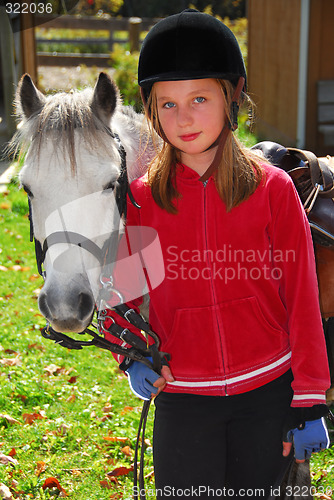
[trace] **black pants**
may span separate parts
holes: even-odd
[[[265,499],[269,497],[281,472],[288,464],[288,459],[282,456],[282,429],[292,398],[291,382],[292,376],[288,371],[285,375],[258,389],[240,395],[223,397],[161,393],[155,400],[156,409],[155,416],[153,448],[157,499],[170,498],[261,498]]]

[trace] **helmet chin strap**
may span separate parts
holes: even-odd
[[[245,78],[240,76],[232,98],[231,109],[231,122],[227,119],[225,124],[221,132],[218,137],[211,146],[207,147],[206,152],[214,147],[218,146],[213,160],[209,167],[199,179],[202,182],[206,182],[218,167],[220,163],[222,153],[228,136],[231,131],[235,131],[238,127],[238,120],[237,120],[239,108],[239,104],[238,104],[241,93],[245,83]],[[166,142],[174,147],[167,138],[161,126],[159,132],[160,137]],[[140,89],[142,99],[145,107],[147,106],[147,100],[143,88]],[[176,149],[182,152],[183,151],[177,148]],[[153,125],[157,132],[155,125],[153,124]]]

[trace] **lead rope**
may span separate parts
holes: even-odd
[[[145,441],[145,432],[151,401],[152,400],[144,401],[141,414],[137,435],[134,459],[134,475],[133,484],[134,488],[133,495],[134,499],[146,500],[145,488],[144,467]],[[149,348],[153,360],[152,369],[161,376],[162,359],[169,359],[169,355],[166,353],[159,352],[159,340],[157,336],[150,328],[148,323],[136,312],[125,304],[121,304],[114,307],[115,312],[124,318],[135,327],[143,331],[152,338],[154,339],[154,343]],[[139,446],[141,446],[141,450],[139,466],[139,497],[138,494],[138,456]]]

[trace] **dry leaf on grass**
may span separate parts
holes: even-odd
[[[61,496],[68,496],[68,495],[64,489],[60,484],[57,478],[53,477],[50,477],[46,479],[42,487],[45,491],[45,489],[50,489],[54,488],[58,489],[61,493]]]
[[[129,457],[131,457],[133,453],[133,451],[130,447],[130,446],[126,445],[128,446],[123,447],[121,450],[123,454]]]
[[[9,455],[5,455],[1,453],[0,454],[0,464],[6,465],[8,464],[17,465],[18,463],[18,461],[11,456]]]
[[[45,462],[41,461],[38,461],[36,465],[36,467],[35,474],[38,478],[41,473],[42,473],[46,470],[46,466]]]
[[[133,467],[126,467],[122,466],[117,468],[116,468],[112,471],[107,473],[107,476],[110,477],[116,477],[126,475],[133,471]]]
[[[130,438],[124,437],[108,436],[104,436],[106,437],[101,438],[106,441],[115,442],[125,443],[130,440],[128,439]]]
[[[35,421],[35,420],[39,420],[45,418],[41,413],[36,413],[28,414],[30,413],[26,413],[22,415],[22,417],[24,420],[26,424],[32,425]]]
[[[112,411],[113,407],[108,401],[102,409],[103,413],[110,413],[108,412]]]
[[[20,364],[21,362],[19,354],[17,357],[13,358],[4,358],[0,359],[0,364],[7,366],[16,366]]]
[[[13,424],[20,424],[21,426],[21,423],[17,420],[9,415],[5,414],[0,414],[0,419],[5,419],[8,423]]]
[[[126,406],[122,409],[121,414],[122,415],[123,415],[129,412],[134,410],[135,408],[131,406]]]
[[[107,480],[101,480],[100,482],[100,486],[103,488],[111,489],[114,486],[112,482]]]
[[[11,493],[8,487],[2,483],[0,483],[0,498],[2,498],[4,500],[14,500],[14,498]]]
[[[60,372],[61,374],[62,369],[61,367],[54,364],[50,364],[44,368],[44,370],[47,374],[51,376],[54,375],[58,375]]]

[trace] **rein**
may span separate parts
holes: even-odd
[[[160,375],[163,362],[169,359],[169,355],[159,351],[160,342],[158,336],[151,330],[149,325],[141,315],[126,305],[120,292],[113,287],[112,266],[116,259],[119,237],[119,230],[113,232],[101,248],[91,240],[78,233],[70,231],[57,231],[47,236],[42,245],[35,237],[32,217],[31,204],[28,197],[29,209],[30,233],[30,241],[35,243],[35,252],[38,271],[45,281],[46,275],[43,266],[48,249],[55,244],[66,243],[78,246],[92,254],[98,261],[103,269],[100,276],[101,287],[97,301],[97,323],[93,323],[80,334],[87,334],[94,338],[90,340],[78,340],[56,331],[48,324],[40,332],[45,339],[51,340],[65,348],[79,350],[85,347],[95,346],[125,357],[123,362],[125,366],[134,361],[140,362],[152,369]],[[151,400],[144,402],[137,434],[134,461],[134,499],[146,500],[144,484],[144,444],[146,423]],[[114,133],[107,126],[106,131],[116,142],[121,160],[121,170],[115,192],[116,205],[120,216],[126,217],[126,201],[127,195],[133,205],[140,208],[134,199],[128,181],[126,159],[126,152],[118,135]],[[143,332],[146,342],[126,328],[119,326],[112,317],[108,316],[108,309],[115,311],[119,316],[125,319],[132,325]],[[131,347],[122,346],[105,339],[105,333],[109,333]],[[108,302],[114,294],[120,301],[119,305],[110,308]],[[137,487],[138,477],[138,451],[141,443],[141,450],[139,472],[139,496]],[[105,324],[107,318],[113,322],[107,328]],[[152,362],[147,358],[152,357]]]

